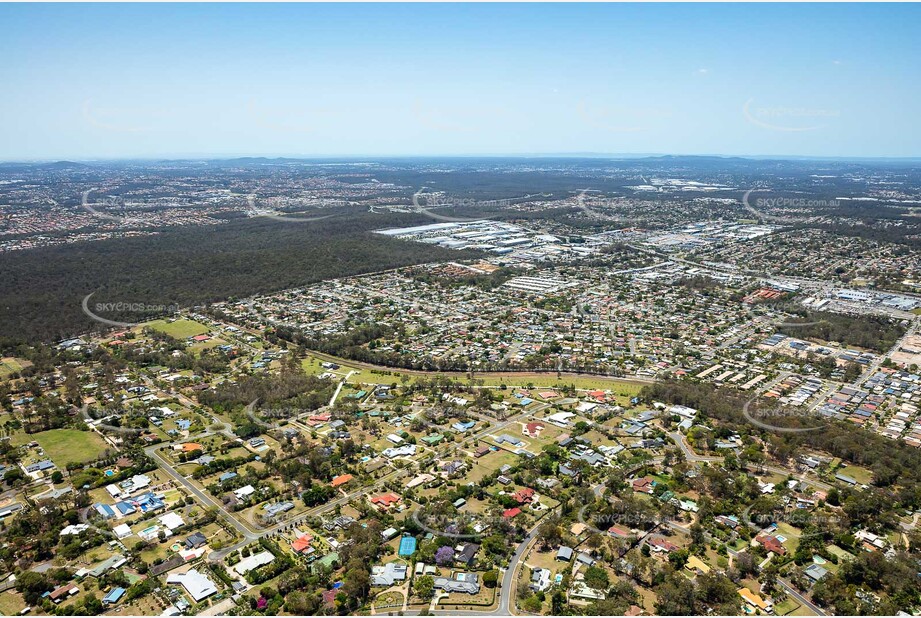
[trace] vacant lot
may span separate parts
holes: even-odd
[[[5,357],[0,359],[0,379],[4,379],[12,374],[20,371],[24,368],[30,366],[32,363],[23,359],[19,359],[14,357]]]
[[[143,325],[164,333],[178,339],[185,339],[190,337],[207,333],[209,329],[208,327],[192,320],[180,319],[175,321],[161,320],[156,320]]]
[[[837,471],[856,480],[859,484],[869,484],[872,480],[872,472],[865,468],[854,465],[849,465],[845,467],[840,467]]]
[[[477,483],[483,478],[496,471],[505,464],[514,465],[518,462],[519,456],[513,453],[501,449],[474,460],[472,468],[470,472],[466,474],[465,481],[470,482]],[[479,444],[486,445],[482,440]]]
[[[44,450],[46,455],[60,468],[66,467],[68,463],[82,463],[97,459],[109,447],[99,435],[91,431],[82,431],[70,429],[56,429],[34,434],[19,434],[13,439],[18,443],[25,443],[35,440]]]
[[[13,590],[5,592],[0,593],[0,614],[6,616],[10,616],[19,614],[21,610],[27,606],[21,594]]]

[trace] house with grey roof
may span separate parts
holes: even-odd
[[[460,593],[477,594],[480,590],[480,585],[475,573],[455,573],[452,578],[442,577],[435,578],[434,587],[447,593]]]
[[[407,566],[391,562],[382,566],[373,566],[370,580],[371,586],[384,587],[388,587],[392,586],[397,582],[401,582],[405,580],[407,575]]]
[[[828,573],[827,569],[817,564],[812,564],[807,567],[803,571],[806,576],[810,578],[813,582],[817,582],[824,578]]]

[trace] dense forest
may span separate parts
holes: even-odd
[[[265,218],[237,221],[218,226],[203,226],[162,229],[156,236],[64,245],[8,254],[4,256],[2,297],[0,301],[0,343],[8,344],[37,339],[49,341],[89,331],[101,326],[82,313],[81,302],[88,293],[95,292],[92,303],[139,303],[158,306],[189,306],[309,284],[317,281],[431,261],[477,257],[474,253],[397,240],[373,233],[376,228],[420,224],[421,215],[376,215],[362,212],[350,216],[306,223],[283,222]],[[111,313],[99,314],[108,319],[135,323],[154,316],[135,313]]]
[[[787,325],[778,327],[779,331],[789,336],[808,339],[816,339],[828,342],[838,342],[846,346],[855,346],[883,353],[888,352],[907,330],[899,322],[883,316],[865,315],[854,316],[822,312],[811,312],[801,318],[792,319]]]

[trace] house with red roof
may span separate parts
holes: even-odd
[[[340,475],[331,480],[331,486],[334,488],[338,488],[348,483],[353,479],[353,475],[349,474],[343,474],[345,475]]]
[[[392,492],[390,492],[370,498],[371,503],[375,505],[380,511],[387,511],[392,506],[400,502],[401,497]]]
[[[651,494],[653,493],[656,481],[649,477],[642,477],[644,478],[635,479],[632,483],[633,491],[642,493]]]
[[[195,451],[204,451],[202,444],[190,442],[179,445],[172,446],[174,450],[180,450],[186,453],[189,453]]]
[[[311,426],[315,426],[323,424],[330,421],[331,417],[330,413],[324,413],[320,414],[310,415],[305,423]]]
[[[73,582],[69,582],[49,593],[49,598],[56,604],[69,597],[75,595],[79,592],[79,588]]]
[[[522,433],[526,436],[535,438],[539,436],[541,432],[545,427],[544,423],[538,422],[531,422],[526,424],[524,428]]]
[[[303,534],[293,541],[291,544],[292,549],[297,553],[301,554],[309,552],[313,539],[313,537],[309,534]]]
[[[606,395],[604,391],[598,390],[588,392],[588,396],[594,399],[600,403],[603,403],[606,399]]]
[[[512,498],[516,500],[520,504],[531,503],[534,499],[535,494],[535,490],[531,488],[524,488],[517,491],[512,494]]]
[[[679,550],[678,546],[664,538],[660,537],[656,537],[648,541],[652,551],[669,553]]]
[[[776,537],[770,535],[763,534],[756,536],[755,541],[763,546],[765,550],[781,556],[785,555],[786,549]]]
[[[504,511],[502,517],[506,519],[511,519],[522,513],[521,508],[515,507]]]
[[[322,598],[324,605],[330,608],[334,608],[336,601],[336,597],[338,593],[338,589],[332,589],[322,592]]]

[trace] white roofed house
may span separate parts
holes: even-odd
[[[158,518],[161,524],[167,529],[174,530],[184,525],[185,523],[182,517],[178,514],[174,512],[170,512],[163,515]]]
[[[382,566],[373,566],[370,580],[371,586],[382,587],[389,587],[398,582],[405,581],[407,574],[407,566],[395,563],[389,563]]]
[[[256,492],[255,489],[252,485],[247,485],[233,491],[238,500],[242,500]]]
[[[570,412],[558,412],[554,414],[549,416],[548,416],[546,420],[558,426],[564,427],[569,425],[570,421],[576,415]]]
[[[266,550],[243,559],[231,568],[238,574],[242,576],[252,570],[271,563],[274,559],[274,555],[270,552]]]
[[[173,584],[182,585],[196,603],[217,592],[217,587],[209,578],[195,569],[192,569],[184,573],[173,573],[167,576],[167,584]]]

